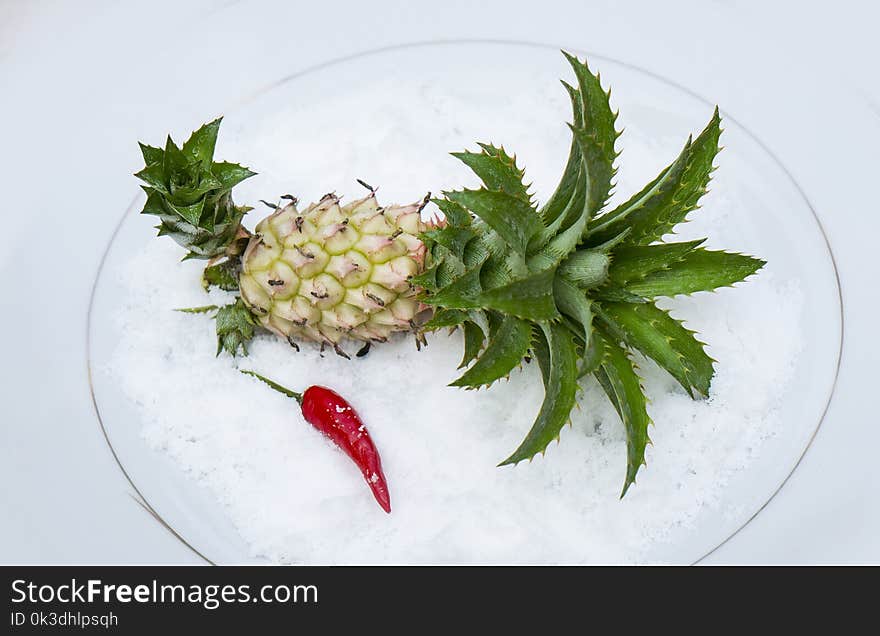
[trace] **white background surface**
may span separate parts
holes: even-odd
[[[773,562],[880,562],[880,485],[875,458],[880,442],[880,421],[874,408],[877,380],[877,241],[880,236],[880,213],[874,191],[880,171],[880,79],[875,68],[880,52],[874,29],[880,14],[874,3],[730,2],[617,3],[613,2],[246,2],[242,1],[148,2],[0,0],[0,188],[4,231],[0,235],[0,271],[5,286],[0,324],[3,341],[0,436],[0,563],[198,562],[197,558],[152,519],[133,499],[97,427],[89,398],[85,359],[86,307],[98,261],[115,224],[134,194],[132,173],[141,163],[133,140],[160,138],[171,124],[181,134],[276,78],[330,59],[399,43],[468,38],[506,39],[546,43],[599,53],[657,72],[717,102],[760,137],[781,159],[807,194],[827,230],[842,279],[845,319],[843,364],[836,393],[816,441],[787,485],[753,522],[705,561],[710,563]],[[344,100],[345,86],[327,86]]]

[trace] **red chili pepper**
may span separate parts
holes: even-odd
[[[274,389],[296,400],[300,405],[304,418],[322,433],[328,437],[352,459],[360,469],[377,502],[387,513],[391,512],[390,497],[379,454],[365,426],[357,413],[345,399],[330,389],[319,386],[311,386],[302,393],[292,391],[252,371],[242,369],[241,372],[256,377]]]

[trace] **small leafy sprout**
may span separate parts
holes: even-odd
[[[159,236],[169,236],[188,251],[185,258],[210,259],[226,254],[228,249],[238,243],[242,217],[251,208],[234,205],[231,194],[232,187],[257,173],[236,164],[214,161],[213,156],[221,119],[217,119],[201,127],[179,148],[169,135],[163,148],[154,147],[141,143],[140,147],[146,166],[135,175],[145,183],[142,187],[148,198],[141,213],[157,216],[161,222],[157,228]]]
[[[218,342],[216,356],[225,351],[234,357],[240,352],[247,356],[247,343],[254,337],[256,323],[253,316],[239,297],[236,302],[219,308],[215,317],[216,323],[216,330]]]
[[[621,205],[606,211],[616,170],[617,117],[597,76],[575,57],[564,53],[575,74],[575,85],[562,82],[570,97],[573,115],[570,154],[556,191],[538,207],[515,157],[501,147],[479,143],[480,151],[452,153],[482,180],[481,188],[449,191],[434,201],[446,217],[446,225],[422,233],[429,255],[429,268],[412,281],[423,288],[422,300],[436,308],[424,330],[461,327],[464,338],[463,374],[451,385],[471,389],[489,386],[526,361],[537,359],[546,393],[534,424],[521,443],[500,465],[514,464],[544,453],[551,441],[558,439],[576,404],[579,377],[594,376],[623,422],[627,438],[627,466],[621,498],[635,481],[649,443],[647,402],[632,354],[639,351],[671,374],[691,397],[707,396],[715,367],[694,333],[654,303],[654,299],[728,287],[758,271],[765,262],[745,255],[704,249],[701,241],[660,242],[697,207],[713,172],[721,128],[717,107],[706,128],[695,138],[689,138],[679,155],[655,179]]]
[[[175,309],[175,311],[192,314],[204,314],[212,312],[216,312],[214,316],[217,336],[217,346],[216,355],[219,356],[221,352],[225,351],[234,357],[239,354],[247,355],[247,344],[255,335],[257,325],[251,313],[239,297],[235,302],[224,306],[210,305],[196,307]],[[290,343],[296,347],[295,342]]]
[[[234,357],[240,353],[247,355],[247,343],[253,339],[257,326],[253,316],[239,297],[234,303],[222,306],[214,305],[204,305],[200,307],[183,307],[173,310],[188,314],[207,314],[213,312],[217,331],[217,356],[223,351]],[[296,347],[296,343],[292,342],[290,344]]]

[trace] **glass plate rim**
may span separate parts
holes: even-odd
[[[563,48],[590,59],[612,63],[652,78],[677,89],[710,107],[715,104],[696,91],[649,69],[609,56],[592,52],[576,47],[561,47],[551,43],[509,39],[473,38],[453,38],[402,43],[369,49],[343,56],[332,58],[286,75],[230,102],[224,113],[237,108],[288,82],[333,66],[357,59],[405,49],[449,45],[488,44],[521,46],[557,50]],[[749,128],[726,111],[721,110],[723,117],[738,126],[782,171],[807,207],[821,235],[833,270],[839,313],[838,345],[833,379],[822,411],[802,451],[784,478],[761,505],[737,528],[710,550],[690,564],[699,564],[736,536],[756,518],[778,495],[798,468],[811,447],[824,421],[837,388],[843,352],[845,328],[845,316],[841,281],[835,255],[825,228],[815,208],[804,190],[776,153]],[[136,195],[125,209],[108,240],[95,273],[91,289],[86,318],[86,356],[87,376],[91,402],[101,434],[122,474],[135,493],[132,497],[150,516],[197,556],[210,565],[217,564],[201,552],[160,515],[143,495],[125,468],[111,441],[100,410],[93,383],[91,331],[93,308],[99,282],[111,247],[125,221],[136,209],[139,196]]]

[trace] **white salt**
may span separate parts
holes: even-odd
[[[674,530],[697,525],[701,514],[717,505],[729,476],[744,469],[779,428],[779,410],[799,352],[801,297],[796,281],[775,280],[772,263],[757,277],[732,289],[663,302],[709,343],[709,354],[719,361],[709,400],[693,401],[651,361],[639,361],[654,423],[645,467],[624,501],[618,499],[625,471],[624,431],[615,412],[592,380],[587,381],[571,426],[543,457],[513,467],[495,468],[521,441],[540,406],[543,388],[534,364],[488,390],[465,391],[445,386],[456,377],[462,346],[460,335],[434,334],[420,353],[408,337],[375,347],[365,358],[348,361],[305,344],[299,353],[275,337],[257,337],[247,359],[215,358],[214,324],[208,317],[175,313],[171,308],[226,302],[222,291],[204,295],[199,284],[201,262],[180,263],[180,247],[144,232],[144,245],[121,274],[129,291],[117,317],[122,337],[108,370],[141,413],[144,442],[169,454],[220,501],[253,554],[278,562],[339,563],[636,562]],[[359,90],[361,108],[350,111],[339,100],[301,105],[241,130],[230,118],[219,148],[220,157],[244,162],[262,172],[236,192],[239,203],[292,192],[306,201],[330,190],[360,196],[354,177],[381,184],[382,202],[418,200],[428,189],[472,184],[474,179],[445,152],[477,139],[487,130],[521,156],[540,199],[546,198],[564,161],[568,142],[564,95],[512,94],[512,110],[529,120],[489,116],[474,95],[377,82]],[[297,391],[315,383],[329,386],[349,399],[361,415],[379,449],[390,488],[393,514],[381,512],[353,462],[303,420],[295,402],[236,370],[250,367]],[[626,196],[665,164],[678,141],[662,144],[627,120],[619,190]],[[741,204],[717,186],[684,236],[711,235],[714,247],[750,248],[727,240]],[[407,93],[406,109],[390,96]],[[428,129],[418,112],[433,112]]]

